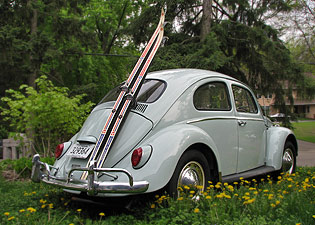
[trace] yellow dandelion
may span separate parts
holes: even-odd
[[[45,193],[45,197],[48,197],[50,195],[46,194]]]
[[[185,185],[184,188],[184,189],[189,190],[190,189],[189,186]]]
[[[34,192],[33,190],[32,194],[36,194],[35,190]]]
[[[5,216],[9,216],[11,214],[9,212],[5,212],[4,214]]]
[[[31,213],[36,212],[36,209],[35,209],[31,207],[30,207],[26,209],[28,210],[26,211],[29,211]]]
[[[202,190],[204,187],[201,185],[197,185],[196,188],[200,190]]]
[[[102,212],[98,214],[100,215],[98,216],[102,216],[101,217],[106,215]],[[151,207],[152,209],[152,204]],[[153,205],[154,205],[154,204],[153,203]]]
[[[227,187],[230,191],[234,191],[234,187],[232,185],[228,185]]]
[[[273,203],[272,202],[271,207],[275,207],[277,206]]]
[[[270,191],[266,189],[262,191],[264,192],[265,193],[269,192]]]
[[[42,199],[40,199],[40,203],[44,204],[48,201]]]
[[[277,205],[281,204],[280,203],[280,201],[278,200],[274,203]]]
[[[81,209],[77,209],[77,212],[81,212],[83,210]]]
[[[25,212],[25,209],[22,209],[18,211],[21,213]]]
[[[16,217],[12,216],[8,218],[8,221],[12,220]]]
[[[183,197],[180,197],[176,200],[181,201],[183,200]]]
[[[242,180],[245,178],[241,177],[238,179]]]
[[[196,192],[192,190],[193,191],[188,192],[191,194],[194,194]]]
[[[231,196],[229,195],[224,195],[225,198],[230,199],[231,199]]]
[[[194,211],[194,213],[199,213],[200,212],[199,208],[195,208]]]
[[[52,209],[53,208],[53,204],[52,203],[47,205],[50,207],[48,208]]]
[[[75,225],[72,223],[68,224],[71,225]]]
[[[64,203],[64,206],[67,206],[68,204],[68,202]]]
[[[315,219],[315,215],[311,216]]]
[[[211,199],[211,196],[206,196],[206,199]]]

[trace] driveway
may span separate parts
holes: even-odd
[[[307,142],[299,140],[298,141],[298,148],[299,146],[297,161],[297,166],[315,166],[315,143]]]

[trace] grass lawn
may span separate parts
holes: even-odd
[[[293,124],[294,130],[295,136],[296,134],[297,139],[301,140],[315,143],[315,121],[311,121],[313,122],[294,122]]]
[[[86,224],[188,224],[229,224],[233,225],[252,224],[266,225],[273,224],[315,224],[315,167],[300,167],[294,175],[282,175],[276,183],[269,177],[262,178],[265,180],[243,180],[229,185],[220,183],[210,185],[207,191],[203,193],[198,201],[192,200],[190,195],[195,193],[186,186],[183,190],[186,194],[176,200],[171,199],[166,196],[154,196],[151,202],[146,202],[130,211],[118,211],[105,209],[101,207],[92,207],[86,204],[79,205],[71,200],[71,196],[66,194],[60,190],[43,184],[37,184],[27,181],[6,181],[0,176],[0,190],[1,194],[0,209],[0,224]]]

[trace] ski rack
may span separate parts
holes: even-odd
[[[163,38],[164,32],[164,24],[165,14],[163,9],[162,9],[159,23],[151,38],[137,62],[127,80],[121,88],[121,92],[116,100],[111,112],[107,119],[90,157],[87,163],[86,167],[89,167],[91,163],[96,161],[96,168],[102,167],[112,144],[120,126],[122,122],[128,113],[132,102],[136,96],[141,86],[146,75],[148,69],[160,45]],[[84,171],[81,176],[82,181],[83,180],[88,178],[88,172]]]

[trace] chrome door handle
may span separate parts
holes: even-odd
[[[238,120],[238,122],[239,126],[243,127],[244,126],[247,124],[246,121]]]

